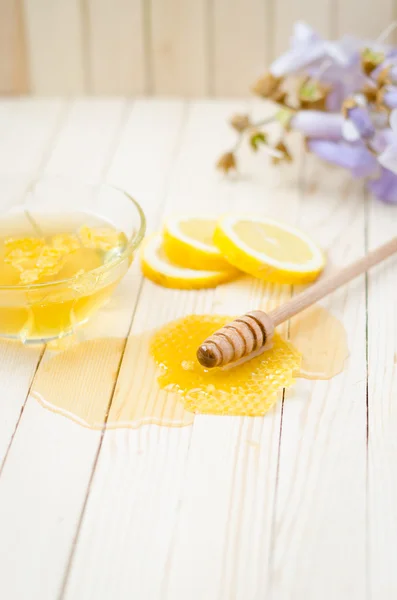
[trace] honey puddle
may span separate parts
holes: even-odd
[[[193,424],[194,415],[184,409],[183,405],[175,395],[159,389],[156,382],[156,367],[149,355],[150,334],[131,337],[124,356],[124,366],[119,373],[120,363],[126,340],[119,338],[106,338],[90,340],[74,345],[54,355],[38,369],[30,394],[44,407],[91,429],[103,429],[105,422],[107,428],[135,428],[145,424],[154,424],[172,427],[179,427]]]
[[[345,361],[349,354],[346,332],[342,323],[331,313],[320,305],[314,305],[295,317],[291,320],[289,336],[290,341],[298,350],[302,356],[302,360],[298,377],[310,379],[330,379],[343,370]]]
[[[84,426],[101,430],[106,422],[107,428],[134,428],[144,424],[154,424],[172,427],[191,425],[195,413],[242,415],[264,415],[280,396],[282,389],[292,385],[296,376],[311,379],[328,379],[340,372],[348,355],[346,335],[342,323],[324,308],[315,306],[291,320],[289,343],[276,334],[273,349],[234,369],[223,371],[218,369],[205,371],[195,359],[196,349],[202,340],[233,317],[213,315],[191,315],[167,325],[154,334],[150,333],[129,338],[120,372],[118,371],[126,340],[119,338],[105,338],[89,340],[78,344],[65,340],[63,352],[50,352],[50,357],[40,366],[32,386],[32,395],[46,408],[69,418]],[[162,367],[157,381],[156,363]]]

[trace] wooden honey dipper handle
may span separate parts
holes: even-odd
[[[397,236],[391,240],[350,265],[333,274],[319,281],[296,296],[286,303],[267,314],[262,311],[254,311],[239,318],[217,331],[200,346],[197,352],[197,358],[204,367],[209,368],[224,366],[231,363],[241,362],[259,354],[271,346],[275,327],[307,308],[314,303],[397,252]]]

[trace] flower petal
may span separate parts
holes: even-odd
[[[371,148],[378,154],[383,153],[389,145],[393,144],[393,143],[396,138],[391,129],[390,128],[386,128],[376,132],[374,136],[371,141]]]
[[[390,118],[390,125],[392,130],[397,134],[397,110],[393,110],[391,113]]]
[[[397,87],[395,86],[389,86],[385,87],[382,93],[382,98],[383,102],[388,108],[395,109],[397,108]]]
[[[395,142],[386,147],[386,149],[379,155],[378,160],[381,165],[392,172],[397,173],[397,139]]]
[[[320,36],[304,21],[299,21],[295,23],[293,31],[293,36],[291,42],[291,46],[296,46],[302,44],[306,44],[311,42],[320,40]]]
[[[368,181],[367,186],[372,193],[378,198],[383,201],[387,203],[397,203],[397,175],[389,170],[382,168],[380,175],[377,179]]]
[[[354,177],[363,177],[372,175],[378,167],[378,163],[375,156],[372,155],[363,144],[359,143],[353,144],[343,141],[334,141],[319,139],[308,139],[307,144],[309,150],[321,158],[333,164],[349,169]]]
[[[320,111],[308,110],[304,110],[296,113],[292,118],[290,122],[291,128],[300,132],[306,136],[311,137],[330,139],[340,139],[342,135],[342,125],[344,120],[342,115],[338,113],[333,114]]]
[[[351,142],[358,141],[360,138],[360,133],[359,131],[353,122],[348,119],[346,119],[343,123],[342,130],[343,138],[347,141]]]
[[[294,48],[283,54],[274,61],[270,67],[271,74],[276,77],[283,77],[293,73],[297,73],[315,61],[324,57],[324,44],[321,42],[314,42],[306,47]]]
[[[375,133],[375,130],[368,110],[364,107],[356,105],[347,110],[347,121],[351,123],[354,127],[344,126],[344,136],[347,135],[346,139],[350,141],[354,141],[357,139],[355,131],[358,133],[358,137],[364,139],[371,139]]]

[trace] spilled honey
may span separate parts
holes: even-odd
[[[113,270],[109,265],[123,253],[127,241],[124,234],[116,230],[108,223],[91,214],[81,213],[58,214],[54,216],[36,214],[34,219],[24,211],[0,220],[0,336],[11,338],[18,338],[25,342],[42,341],[68,334],[89,318],[91,314],[109,298],[122,275],[126,269],[117,267]],[[108,264],[109,269],[100,269]]]
[[[231,316],[193,315],[167,325],[154,336],[151,348],[152,355],[161,370],[158,380],[161,387],[178,392],[186,409],[196,413],[254,416],[264,415],[277,400],[282,389],[290,387],[294,382],[294,376],[310,379],[329,379],[341,372],[348,354],[346,334],[343,326],[336,317],[321,306],[313,306],[291,320],[290,333],[290,342],[285,341],[276,332],[273,342],[273,347],[262,354],[240,365],[227,369],[204,369],[196,359],[196,352],[201,343],[215,331],[235,318]]]
[[[290,325],[289,339],[302,356],[302,360],[298,376],[307,379],[330,379],[342,371],[346,360],[349,354],[346,332],[342,323],[329,311],[319,305],[314,305],[292,319]]]
[[[277,400],[283,388],[292,385],[295,377],[314,379],[328,379],[340,372],[348,355],[346,334],[342,324],[329,312],[320,306],[314,306],[291,320],[289,343],[276,334],[273,349],[234,369],[205,371],[195,358],[196,349],[203,339],[232,318],[218,315],[192,315],[169,324],[158,331],[131,336],[126,344],[125,338],[110,338],[88,339],[80,343],[71,337],[56,343],[57,352],[52,350],[50,344],[32,385],[32,395],[44,407],[91,429],[114,428],[135,428],[145,424],[154,424],[170,427],[179,427],[192,424],[196,413],[263,416]],[[160,373],[157,383],[158,365]]]
[[[145,424],[153,424],[171,427],[179,427],[193,424],[194,414],[186,410],[177,396],[158,389],[156,382],[156,368],[154,362],[150,360],[148,351],[151,334],[130,337],[124,356],[125,368],[119,373],[120,362],[124,351],[126,340],[119,338],[105,338],[88,340],[78,343],[72,338],[56,342],[56,346],[64,349],[60,352],[52,352],[49,358],[39,368],[32,385],[31,395],[45,408],[70,419],[85,427],[102,430],[105,424],[108,429],[123,428],[135,428]],[[144,380],[136,375],[138,371],[144,373]]]
[[[197,349],[203,340],[234,318],[230,316],[208,315],[190,315],[163,328],[154,337],[150,351],[161,370],[159,378],[160,386],[179,393],[186,409],[194,412],[210,414],[263,416],[276,401],[279,393],[283,388],[292,386],[294,380],[294,374],[299,370],[301,359],[300,355],[291,344],[275,334],[272,348],[261,355],[245,363],[230,369],[206,369],[199,364],[196,358]]]

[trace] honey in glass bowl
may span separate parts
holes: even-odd
[[[124,192],[106,184],[94,185],[57,178],[39,180],[31,186],[22,202],[9,207],[0,214],[0,337],[19,339],[25,343],[44,342],[62,337],[72,333],[109,299],[115,288],[130,266],[135,251],[144,235],[145,221],[142,211],[137,203]]]

